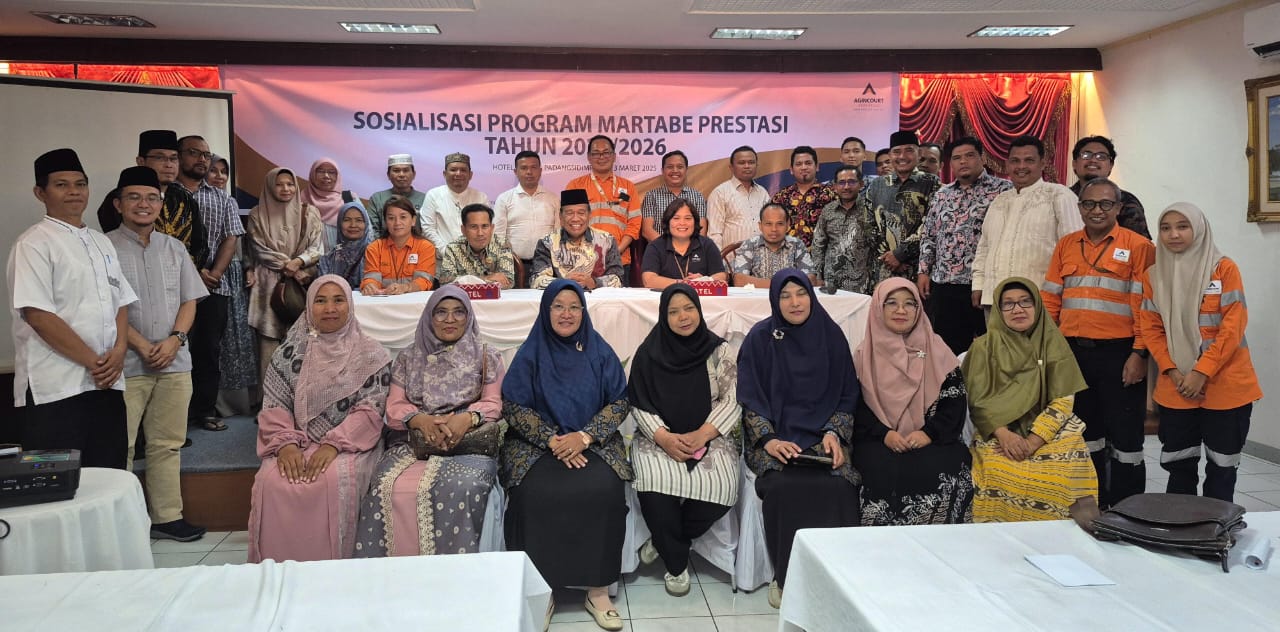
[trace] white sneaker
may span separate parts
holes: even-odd
[[[690,577],[687,567],[680,575],[674,576],[669,573],[664,573],[665,587],[667,592],[672,596],[681,597],[687,595],[690,591]]]
[[[783,589],[778,584],[776,579],[769,584],[768,604],[775,609],[780,609],[783,596]]]
[[[639,551],[639,556],[642,563],[647,565],[653,563],[658,559],[659,555],[651,539],[643,544]]]

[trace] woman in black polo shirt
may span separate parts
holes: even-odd
[[[692,203],[682,198],[676,198],[666,209],[662,215],[663,235],[646,247],[642,265],[642,281],[646,288],[662,289],[674,283],[685,282],[707,276],[720,281],[728,281],[719,249],[711,239],[700,235],[700,218]]]

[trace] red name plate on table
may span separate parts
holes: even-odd
[[[694,289],[696,294],[700,296],[726,296],[728,287],[726,281],[714,280],[709,281],[690,281],[689,285]]]
[[[500,285],[495,282],[480,284],[457,284],[459,288],[466,292],[469,298],[473,300],[479,300],[496,299],[500,298]]]

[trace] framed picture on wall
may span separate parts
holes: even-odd
[[[1250,186],[1247,220],[1253,222],[1280,221],[1280,74],[1246,81],[1245,86],[1249,125],[1249,145],[1246,151],[1249,160]]]

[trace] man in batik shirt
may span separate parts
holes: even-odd
[[[930,199],[940,186],[939,178],[919,170],[919,139],[913,131],[900,130],[890,136],[890,156],[892,160],[893,172],[871,182],[858,198],[859,227],[869,260],[864,292],[869,294],[877,283],[892,276],[900,276],[915,280],[919,251],[919,231],[928,210]]]
[[[868,270],[867,251],[860,237],[859,224],[856,203],[863,184],[860,169],[845,165],[836,172],[834,182],[837,199],[824,207],[815,230],[812,251],[813,260],[819,281],[829,286],[849,291],[862,292],[866,291],[866,275]]]
[[[586,189],[570,189],[561,192],[560,230],[543,238],[536,246],[530,278],[532,289],[545,289],[555,278],[566,278],[576,281],[588,291],[600,287],[622,287],[623,268],[616,244],[609,233],[590,227],[591,203]]]
[[[926,311],[935,330],[956,354],[966,352],[974,338],[986,332],[983,309],[974,307],[971,298],[972,264],[988,207],[997,195],[1013,187],[1011,182],[991,175],[983,166],[983,146],[975,137],[964,137],[951,142],[944,149],[944,155],[951,165],[951,172],[956,180],[938,191],[933,198],[921,232],[919,265],[917,283],[924,298]]]
[[[779,204],[769,203],[761,209],[759,224],[760,234],[748,239],[735,251],[732,267],[732,284],[736,286],[753,285],[757,287],[768,287],[774,274],[785,268],[797,268],[807,275],[812,283],[817,283],[812,260],[807,249],[798,238],[788,235],[789,223],[785,210]]]
[[[799,146],[794,149],[791,155],[791,174],[796,182],[781,189],[772,198],[772,202],[781,205],[787,212],[791,227],[789,234],[798,238],[809,248],[814,229],[821,211],[835,196],[832,189],[819,183],[816,178],[819,164],[816,150],[808,146]]]
[[[507,244],[495,235],[492,221],[494,210],[485,204],[469,204],[461,210],[463,236],[450,243],[446,249],[437,276],[441,283],[450,283],[462,276],[474,276],[500,285],[501,289],[511,289],[516,279],[514,256]]]

